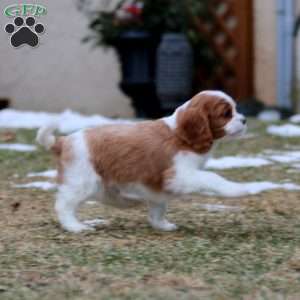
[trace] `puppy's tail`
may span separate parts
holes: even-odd
[[[38,131],[36,138],[37,143],[38,143],[44,147],[48,150],[52,149],[53,147],[56,143],[57,139],[55,135],[54,134],[55,131],[58,127],[58,123],[51,123],[47,125],[40,128]]]

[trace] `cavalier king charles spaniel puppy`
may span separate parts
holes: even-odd
[[[56,126],[50,125],[40,129],[37,136],[37,141],[55,154],[58,162],[58,189],[55,207],[60,223],[65,230],[76,232],[93,229],[98,221],[79,221],[76,215],[79,205],[91,197],[95,197],[103,203],[123,207],[130,206],[134,203],[141,202],[147,203],[149,208],[148,219],[153,228],[166,231],[176,230],[176,225],[169,222],[166,218],[167,205],[173,197],[194,193],[205,194],[226,197],[237,197],[245,195],[249,192],[243,184],[229,181],[214,173],[204,170],[204,166],[212,151],[219,141],[238,137],[244,134],[246,130],[246,118],[237,112],[235,103],[231,97],[220,91],[203,91],[181,106],[170,116],[157,120],[123,124],[106,125],[81,130],[68,136],[55,137],[53,133]]]

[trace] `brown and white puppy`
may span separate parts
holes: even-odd
[[[61,224],[67,231],[78,232],[88,229],[92,229],[97,222],[89,221],[82,222],[77,219],[76,212],[79,205],[89,198],[95,196],[105,203],[115,205],[130,204],[141,200],[149,205],[149,221],[154,228],[168,231],[176,229],[176,225],[169,222],[165,217],[167,205],[170,199],[176,195],[193,193],[212,194],[230,197],[236,197],[248,193],[241,184],[231,182],[211,172],[202,170],[216,142],[227,137],[233,138],[242,135],[246,130],[246,117],[236,112],[236,106],[232,98],[222,92],[216,91],[205,91],[198,94],[175,111],[173,115],[158,120],[127,124],[106,125],[82,130],[68,136],[56,138],[53,134],[55,128],[51,126],[40,129],[37,136],[37,141],[54,152],[58,159],[58,177],[59,185],[55,207]]]

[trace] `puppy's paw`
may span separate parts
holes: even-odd
[[[273,189],[275,186],[275,184],[267,182],[247,182],[245,183],[235,183],[220,193],[220,196],[227,197],[241,197],[249,195],[255,195],[269,189]]]
[[[245,185],[247,189],[249,195],[255,195],[261,193],[265,191],[274,189],[279,188],[278,184],[277,184],[270,182],[253,182],[251,183],[245,183]]]
[[[178,228],[176,224],[171,223],[166,220],[161,220],[163,221],[155,222],[151,222],[152,227],[159,230],[164,231],[174,231],[178,229],[176,228]]]

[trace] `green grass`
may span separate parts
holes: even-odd
[[[177,232],[163,233],[154,230],[146,223],[146,209],[119,210],[98,205],[87,205],[80,210],[83,218],[102,217],[110,221],[110,225],[89,233],[75,234],[64,232],[58,225],[53,209],[53,193],[29,190],[15,189],[11,183],[24,183],[30,181],[26,176],[27,172],[44,170],[54,166],[51,155],[41,149],[33,153],[0,152],[0,299],[79,299],[164,299],[300,299],[300,192],[272,191],[255,196],[224,200],[212,197],[193,196],[183,201],[174,201],[170,208],[169,219],[174,220],[180,227]],[[215,155],[257,154],[267,149],[286,150],[291,146],[300,148],[300,140],[275,138],[265,134],[265,125],[253,120],[251,124],[251,132],[257,134],[255,138],[221,144]],[[256,180],[282,181],[288,179],[300,185],[300,173],[289,173],[290,166],[277,164],[260,168],[221,171],[220,174],[237,181]],[[242,211],[213,213],[201,209],[199,203],[219,203],[242,206]],[[33,143],[35,135],[34,130],[17,130],[14,142]]]

